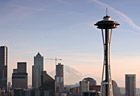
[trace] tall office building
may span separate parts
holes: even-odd
[[[60,63],[59,62],[57,66],[56,64],[56,74],[55,78],[56,86],[56,96],[59,96],[64,90],[64,80],[63,69],[63,65]],[[59,95],[59,93],[60,93],[60,94]]]
[[[12,80],[12,88],[15,89],[21,88],[22,89],[27,89],[28,85],[28,73],[26,71],[26,62],[18,62],[17,65],[17,69],[13,69]]]
[[[134,74],[126,74],[125,77],[125,96],[136,96],[136,75]]]
[[[8,48],[5,46],[0,46],[0,89],[7,91],[7,63],[8,59],[7,61],[8,57],[7,54],[8,56]]]
[[[43,56],[39,55],[41,54],[39,52],[34,58],[34,65],[32,67],[32,86],[33,88],[37,88],[38,89],[41,85],[41,75],[43,71]]]

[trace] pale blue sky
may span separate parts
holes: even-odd
[[[124,73],[137,73],[137,87],[140,87],[140,73],[139,69],[140,59],[140,44],[139,46],[140,38],[140,16],[139,12],[140,8],[140,0],[86,0],[1,0],[0,3],[0,45],[4,45],[8,46],[9,50],[9,77],[11,77],[12,68],[16,68],[16,61],[28,61],[28,68],[29,76],[31,76],[31,67],[33,63],[33,57],[39,52],[47,58],[50,57],[58,57],[63,59],[62,63],[72,67],[84,74],[92,74],[93,78],[99,78],[101,77],[103,57],[103,48],[102,44],[101,33],[94,25],[97,21],[101,20],[105,14],[105,9],[108,8],[108,14],[111,16],[112,20],[116,20],[120,25],[117,29],[113,30],[112,42],[111,47],[111,60],[112,74],[112,78],[116,80],[119,86],[124,86]],[[45,69],[49,72],[54,69],[53,61],[45,61]],[[83,68],[90,68],[88,70]],[[97,82],[100,84],[100,81]],[[97,70],[93,70],[96,68]]]

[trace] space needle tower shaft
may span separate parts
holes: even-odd
[[[116,21],[112,21],[110,16],[106,15],[107,16],[104,16],[103,20],[99,21],[94,25],[98,27],[97,28],[101,29],[102,33],[103,44],[104,48],[104,59],[103,68],[102,75],[101,88],[101,92],[100,96],[113,96],[112,81],[111,76],[110,61],[110,46],[112,33],[112,29],[117,28],[118,24],[119,25]]]

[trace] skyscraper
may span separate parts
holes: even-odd
[[[56,86],[56,96],[59,96],[59,92],[61,94],[64,90],[64,80],[63,69],[63,65],[60,63],[59,62],[57,66],[56,64],[56,74],[55,78]]]
[[[27,89],[28,83],[28,73],[26,71],[26,62],[18,62],[17,65],[17,69],[15,69],[13,70],[12,79],[12,88],[15,89],[19,88],[23,89]]]
[[[7,61],[8,55],[7,57],[8,53],[8,48],[5,46],[0,46],[0,89],[7,91],[7,62],[8,60]]]
[[[39,52],[34,58],[34,65],[32,67],[32,86],[33,88],[37,88],[38,89],[41,85],[41,75],[43,71],[43,65],[44,67],[43,62],[43,56],[39,55],[41,54]]]
[[[125,96],[136,96],[136,75],[134,74],[126,74],[125,77]]]

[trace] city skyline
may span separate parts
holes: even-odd
[[[16,68],[16,63],[23,61],[27,62],[28,70],[27,69],[28,75],[30,78],[32,75],[33,56],[39,51],[45,58],[51,57],[55,57],[62,58],[62,63],[67,66],[69,66],[77,70],[81,73],[92,77],[98,81],[96,82],[100,85],[103,60],[103,54],[102,45],[101,32],[94,27],[93,25],[105,15],[105,9],[108,8],[108,13],[113,20],[117,21],[122,25],[118,27],[118,29],[113,31],[113,34],[111,48],[111,59],[112,79],[116,81],[119,86],[125,86],[125,74],[130,73],[137,74],[137,88],[140,88],[140,73],[139,68],[140,60],[139,62],[140,54],[140,47],[139,42],[140,40],[139,35],[140,31],[139,22],[139,14],[136,13],[139,8],[139,1],[135,0],[136,2],[128,0],[121,1],[101,0],[76,0],[78,1],[70,0],[40,0],[42,1],[34,0],[29,1],[25,0],[21,1],[15,0],[9,0],[7,1],[0,1],[1,6],[0,10],[2,14],[0,16],[0,46],[5,45],[9,48],[8,59],[8,77],[10,78],[12,73],[12,69]],[[44,70],[50,72],[54,70],[55,66],[54,61],[44,60]]]

